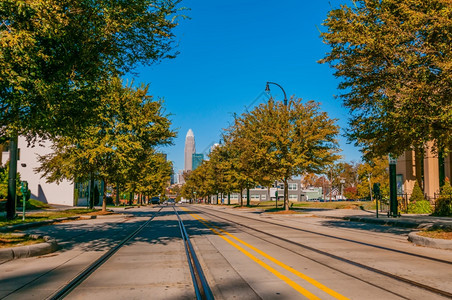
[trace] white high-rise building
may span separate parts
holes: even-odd
[[[186,136],[185,144],[184,159],[185,157],[184,164],[184,170],[187,171],[191,171],[192,169],[192,155],[196,152],[195,147],[195,141],[194,134],[192,130],[193,129],[189,129]]]

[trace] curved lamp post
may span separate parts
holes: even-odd
[[[284,105],[287,106],[287,99],[286,94],[284,90],[281,86],[281,85],[278,84],[273,82],[267,82],[266,85],[265,91],[268,92],[270,92],[269,84],[273,84],[277,86],[283,91],[284,95]]]

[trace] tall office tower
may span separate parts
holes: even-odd
[[[192,156],[195,152],[195,142],[193,130],[189,129],[186,136],[185,145],[185,149],[184,153],[185,157],[184,168],[185,171],[191,171],[192,169]]]
[[[195,153],[192,156],[192,169],[194,170],[199,166],[201,165],[204,159],[204,155],[203,154]]]

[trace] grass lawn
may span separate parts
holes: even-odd
[[[0,248],[9,248],[14,247],[23,246],[45,242],[46,241],[42,238],[37,239],[33,238],[28,235],[24,234],[6,233],[0,233]]]
[[[452,230],[445,230],[439,229],[441,230],[429,230],[423,231],[418,233],[418,235],[430,238],[452,240]]]
[[[111,214],[110,212],[104,213],[97,209],[75,208],[76,209],[71,209],[63,211],[48,211],[40,212],[29,214],[27,214],[23,222],[21,216],[13,220],[8,220],[4,217],[0,217],[0,227],[11,225],[28,223],[54,219],[58,218],[62,218],[81,215],[92,215]]]
[[[375,210],[375,203],[368,201],[335,201],[331,202],[290,202],[290,210],[301,211],[305,208],[311,208],[334,209],[356,209]],[[261,202],[251,202],[251,206],[245,206],[243,207],[255,208],[259,208],[264,210],[267,212],[275,212],[283,210],[284,201],[278,201],[278,208],[276,209],[276,205],[274,201],[263,201]],[[236,204],[235,208],[239,208],[240,206]]]

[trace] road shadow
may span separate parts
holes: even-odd
[[[339,228],[356,229],[366,231],[382,233],[389,233],[397,235],[408,235],[413,229],[398,227],[381,225],[377,224],[366,223],[350,221],[342,220],[325,220],[321,221],[321,225],[327,227],[335,228]]]

